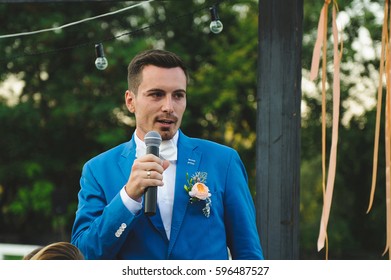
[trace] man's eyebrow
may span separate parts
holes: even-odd
[[[145,94],[160,92],[160,93],[164,93],[165,91],[159,88],[150,88],[152,89],[147,89],[149,90],[145,91]]]
[[[159,88],[150,88],[152,89],[148,89],[147,92],[154,91],[165,91],[163,89]]]
[[[149,89],[145,92],[149,93],[147,92],[155,92],[157,91],[162,92],[166,92],[166,91],[160,88],[150,88],[152,89]],[[186,90],[184,89],[179,89],[172,91],[175,93],[180,93],[178,92],[185,93],[186,95]]]
[[[186,90],[184,89],[178,89],[173,91],[174,92],[179,92],[186,93]]]

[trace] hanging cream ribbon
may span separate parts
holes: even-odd
[[[330,4],[330,0],[326,0],[321,11],[318,27],[318,36],[315,44],[312,61],[310,79],[313,80],[317,76],[319,67],[320,50],[323,42],[322,69],[322,176],[323,202],[323,206],[320,226],[320,230],[317,245],[318,251],[322,250],[326,242],[326,260],[328,256],[327,227],[331,206],[335,179],[336,169],[339,119],[340,95],[340,63],[342,51],[339,54],[338,47],[338,32],[336,22],[337,5],[335,0],[333,6],[332,21],[332,25],[334,45],[334,68],[333,91],[333,110],[332,133],[332,137],[329,164],[327,180],[327,187],[326,184],[326,73],[327,59],[326,55],[327,47],[327,31],[328,5]]]
[[[389,0],[386,0],[384,8],[384,17],[382,31],[382,38],[380,62],[377,106],[375,132],[374,147],[372,179],[370,198],[367,213],[369,213],[373,205],[373,201],[376,188],[377,171],[378,163],[379,138],[380,132],[381,113],[383,84],[384,67],[386,67],[386,98],[385,121],[385,149],[386,181],[386,244],[383,256],[388,250],[389,254],[389,258],[391,261],[390,243],[391,245],[391,178],[390,174],[391,162],[390,144],[391,139],[390,130],[391,120],[390,109],[391,77],[391,66],[390,62],[391,54],[390,56],[391,49],[389,46],[388,24],[391,24],[389,21]]]

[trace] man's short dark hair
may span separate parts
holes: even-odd
[[[142,81],[142,71],[145,66],[150,65],[165,68],[172,68],[179,67],[183,70],[187,81],[188,79],[188,74],[187,69],[184,63],[180,57],[174,53],[164,50],[160,50],[155,49],[144,51],[135,56],[131,61],[128,66],[128,88],[136,94],[138,88]]]

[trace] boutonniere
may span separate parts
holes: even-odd
[[[196,201],[205,201],[205,206],[202,210],[204,215],[208,218],[210,216],[211,196],[209,189],[206,184],[207,174],[206,172],[196,172],[190,179],[189,176],[186,172],[186,177],[187,185],[184,186],[184,188],[189,195],[190,197],[190,202],[192,203]]]

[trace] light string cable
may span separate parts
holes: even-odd
[[[9,61],[24,57],[42,55],[50,54],[51,53],[55,53],[88,46],[93,46],[98,42],[94,41],[89,41],[87,42],[54,49],[50,49],[45,51],[33,52],[26,52],[26,51],[22,54],[17,55],[8,57],[1,57],[0,62]],[[129,36],[134,35],[143,31],[149,29],[160,26],[162,22],[157,22],[157,23],[146,26],[127,32],[114,36],[109,37],[97,43],[102,43],[114,40],[124,36]],[[208,3],[199,8],[188,13],[184,14],[174,17],[168,17],[165,22],[176,22],[182,18],[187,17],[194,14],[206,9],[209,9],[211,5],[215,5],[224,2],[228,2],[232,0],[221,0],[219,1],[215,1],[214,4]],[[151,0],[149,1],[155,1]]]
[[[56,27],[43,29],[34,31],[18,33],[12,34],[0,35],[0,39],[6,38],[17,37],[25,36],[30,35],[46,32],[52,31],[56,31],[62,29],[79,24],[85,22],[111,15],[112,15],[126,11],[137,7],[150,2],[154,1],[156,0],[147,0],[125,8],[116,11],[110,12],[92,17],[91,17],[74,22],[73,22]]]
[[[168,17],[165,21],[169,23],[173,23],[178,21],[182,18],[185,18],[189,16],[199,12],[203,10],[208,9],[212,6],[218,5],[220,3],[226,1],[232,1],[230,0],[221,0],[211,4],[206,4],[197,9],[185,14],[180,15],[173,17]],[[141,32],[147,29],[152,29],[152,28],[161,26],[161,22],[156,22],[158,23],[153,24],[137,29],[133,31],[126,32],[121,34],[104,39],[99,43],[101,43],[109,41],[120,38],[121,37],[129,35],[133,35],[137,33]]]

